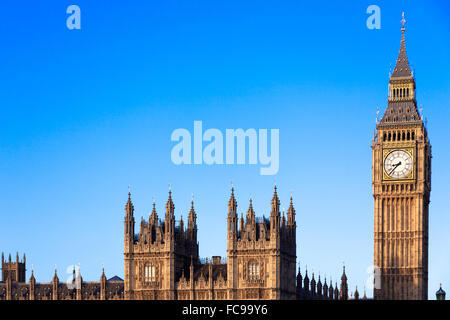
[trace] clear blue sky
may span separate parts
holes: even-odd
[[[56,263],[61,280],[66,280],[66,266],[79,263],[84,280],[99,280],[102,262],[108,276],[123,275],[123,219],[128,185],[131,185],[137,225],[141,216],[148,218],[154,196],[159,216],[163,217],[169,182],[172,186],[177,218],[187,214],[193,192],[198,216],[200,256],[226,255],[226,218],[231,179],[235,186],[239,212],[247,210],[250,192],[257,215],[269,214],[275,176],[260,176],[259,165],[209,166],[176,166],[170,161],[171,134],[174,129],[186,128],[192,132],[194,120],[202,120],[204,128],[257,128],[280,128],[280,168],[276,178],[282,207],[287,208],[292,189],[297,215],[297,255],[302,267],[338,280],[345,260],[351,291],[357,285],[361,292],[368,275],[365,271],[373,262],[373,202],[371,184],[371,146],[377,107],[386,108],[389,66],[395,64],[400,44],[400,22],[402,10],[406,12],[408,57],[416,71],[418,103],[423,105],[433,149],[433,175],[430,214],[429,288],[431,299],[442,281],[445,290],[450,288],[450,234],[450,171],[449,126],[450,116],[449,1],[324,1],[305,3],[297,1],[78,1],[4,1],[0,10],[0,250],[11,254],[27,252],[28,278],[33,263],[37,281],[50,281]],[[81,7],[81,30],[67,30],[66,9],[72,3]],[[373,3],[381,7],[381,30],[368,30],[366,8]]]

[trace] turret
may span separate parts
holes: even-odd
[[[125,232],[124,238],[125,240],[125,253],[132,252],[133,250],[135,222],[134,217],[134,208],[133,204],[131,200],[131,194],[132,193],[128,192],[128,198],[127,202],[125,206],[124,233]]]
[[[335,282],[334,293],[334,300],[338,300],[339,298],[339,290],[337,284],[337,282]]]
[[[194,202],[192,198],[191,203],[191,205],[188,218],[188,227],[187,231],[188,237],[195,245],[197,242],[197,225],[196,221],[197,217],[194,207]]]
[[[305,299],[308,299],[309,297],[309,284],[310,286],[308,274],[307,271],[307,270],[306,268],[304,282],[303,288],[304,288]]]
[[[287,228],[289,236],[291,243],[295,244],[296,242],[296,222],[295,217],[296,213],[293,204],[293,199],[291,195],[290,200],[290,204],[287,213]]]
[[[300,267],[299,265],[296,281],[296,285],[297,299],[301,299],[302,291],[302,277]]]
[[[320,277],[320,273],[319,276],[317,286],[317,295],[318,299],[322,299],[322,283]]]
[[[340,295],[339,296],[341,300],[348,300],[348,288],[347,277],[345,271],[345,266],[343,266],[343,273],[341,277]]]
[[[284,210],[282,215],[281,222],[281,229],[285,231],[286,229],[286,218]]]
[[[237,239],[237,219],[238,221],[237,212],[237,203],[234,194],[234,187],[232,187],[231,191],[231,195],[228,204],[228,214],[227,221],[228,229],[227,227],[228,233],[228,239]]]
[[[192,230],[197,228],[197,226],[196,222],[197,216],[194,207],[194,202],[192,198],[191,203],[191,205],[188,218],[188,229],[192,229]]]
[[[250,239],[255,240],[256,240],[257,237],[256,232],[257,232],[256,227],[256,221],[255,212],[253,208],[252,202],[252,198],[250,198],[249,201],[249,207],[247,213],[247,223],[251,225],[250,238]]]
[[[175,217],[174,212],[175,208],[171,195],[171,191],[169,188],[169,195],[168,200],[166,204],[165,225],[165,237],[166,241],[170,240],[174,240],[175,230]]]
[[[29,280],[29,288],[30,292],[29,297],[30,300],[34,300],[35,298],[35,288],[36,280],[34,276],[34,271],[32,266],[31,276]]]
[[[180,232],[180,236],[183,240],[184,227],[184,223],[183,218],[181,213],[180,217],[179,228]]]
[[[102,300],[106,300],[106,284],[107,280],[104,271],[104,267],[102,267],[102,274],[100,280],[100,299]]]
[[[439,289],[436,293],[436,300],[445,300],[446,294],[446,293],[442,288],[442,284],[440,284],[440,288]]]
[[[314,272],[312,273],[311,286],[311,299],[316,299],[316,282],[314,276]]]
[[[255,213],[252,204],[252,198],[250,198],[249,201],[249,207],[247,213],[247,221],[253,224],[254,222],[255,224]]]
[[[355,300],[359,300],[359,293],[356,285],[355,293],[354,294],[354,298]]]
[[[152,211],[150,215],[149,222],[150,225],[155,225],[155,227],[158,223],[158,216],[156,211],[155,202],[153,199],[153,206]]]
[[[76,299],[78,300],[82,300],[82,286],[83,280],[81,274],[81,269],[79,266],[78,270],[78,274],[76,278]]]
[[[5,261],[3,252],[2,255],[2,265],[1,263],[2,276],[1,274],[2,281],[7,281],[8,277],[13,282],[19,282],[24,283],[26,280],[25,276],[26,270],[25,259],[21,262],[19,259],[19,255],[17,251],[15,262],[12,261],[11,254],[9,254],[8,261]]]
[[[334,296],[334,289],[332,284],[332,280],[330,277],[330,284],[329,288],[328,297],[330,300],[333,300]]]
[[[328,298],[329,293],[328,288],[329,290],[326,278],[326,276],[325,276],[323,288],[323,297],[324,299],[328,299]]]
[[[52,299],[54,300],[58,300],[58,291],[59,279],[58,279],[56,266],[55,264],[54,276],[52,280]]]
[[[274,188],[274,193],[273,197],[271,201],[270,225],[270,229],[271,237],[272,239],[272,235],[276,237],[278,237],[280,232],[280,212],[279,208],[280,204],[280,201],[277,194],[277,189],[276,184]]]

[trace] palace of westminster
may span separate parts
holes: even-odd
[[[170,190],[166,205],[164,221],[159,219],[154,205],[148,221],[141,220],[139,233],[135,233],[134,207],[129,193],[125,208],[124,229],[124,280],[117,277],[107,279],[103,271],[99,282],[84,282],[80,273],[73,273],[72,282],[60,282],[56,272],[50,283],[37,283],[32,270],[28,283],[25,277],[26,271],[26,257],[20,260],[17,254],[15,262],[2,256],[2,280],[0,284],[0,300],[109,300],[132,299],[182,300],[273,299],[313,299],[336,300],[359,299],[358,289],[349,297],[347,278],[344,268],[339,285],[315,280],[313,273],[310,280],[306,271],[304,278],[296,267],[296,215],[292,198],[286,216],[281,211],[276,185],[270,205],[270,218],[256,216],[250,199],[246,217],[238,217],[236,200],[233,187],[228,203],[227,228],[227,259],[216,256],[206,260],[200,259],[197,237],[197,215],[192,201],[186,227],[182,218],[175,224],[175,209]],[[388,103],[384,116],[377,122],[376,133],[372,142],[372,179],[374,202],[374,264],[378,270],[375,274],[374,299],[388,300],[428,299],[428,212],[431,184],[431,147],[426,128],[418,112],[415,92],[416,84],[406,56],[404,18],[403,21],[401,44],[395,68],[390,76]],[[445,292],[440,288],[436,295],[438,299],[445,299]]]

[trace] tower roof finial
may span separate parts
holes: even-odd
[[[401,19],[402,27],[401,29],[402,33],[401,44],[399,54],[397,60],[396,65],[392,74],[391,78],[412,77],[412,73],[410,69],[409,63],[407,58],[405,42],[405,27],[406,21],[404,17],[404,11],[402,14],[402,21]]]

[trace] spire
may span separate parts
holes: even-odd
[[[244,219],[243,214],[241,211],[240,226],[240,230],[238,230],[242,233],[244,229]]]
[[[106,276],[104,270],[104,265],[102,262],[102,270],[101,281],[106,281]]]
[[[307,266],[305,269],[305,276],[303,280],[304,284],[303,286],[305,293],[305,298],[308,298],[309,290],[310,286],[309,288],[309,279],[307,271]]]
[[[125,207],[126,217],[132,217],[134,212],[134,208],[133,204],[131,200],[131,194],[129,190],[128,195],[128,199]]]
[[[165,237],[166,241],[170,240],[168,239],[174,240],[175,232],[175,216],[174,212],[175,208],[171,195],[171,188],[169,184],[169,194],[168,199],[166,204],[165,225],[165,231],[164,229]]]
[[[316,294],[316,281],[314,277],[314,272],[312,272],[312,276],[310,284],[311,284],[311,294],[313,298]]]
[[[183,217],[181,213],[180,218],[179,226],[180,232],[183,232],[184,230],[184,226]]]
[[[300,264],[299,266],[297,276],[297,287],[300,288],[302,287],[302,277],[300,268]]]
[[[271,201],[271,207],[272,209],[271,214],[279,214],[279,211],[280,201],[277,194],[277,188],[275,184],[273,197]]]
[[[320,272],[319,275],[317,286],[317,293],[320,297],[322,294],[322,281],[321,283]]]
[[[287,222],[288,226],[293,226],[295,223],[295,210],[293,204],[293,199],[291,195],[290,200],[290,204],[289,206],[287,216],[288,214],[288,220]]]
[[[77,282],[81,285],[82,281],[81,271],[80,262],[78,265],[78,273],[76,278]]]
[[[343,281],[346,281],[347,279],[347,277],[345,271],[345,264],[343,267],[343,273],[341,277],[342,282]]]
[[[280,201],[277,194],[277,188],[275,184],[274,188],[274,192],[273,197],[271,201],[270,225],[270,233],[277,237],[280,235],[280,212],[279,208],[280,204]]]
[[[34,271],[34,266],[32,265],[31,275],[30,278],[30,282],[35,282]]]
[[[337,284],[337,282],[335,282],[334,293],[334,299],[337,300],[339,299],[339,290]]]
[[[413,121],[420,121],[420,117],[417,109],[415,89],[416,87],[414,78],[410,68],[409,62],[407,57],[405,41],[405,25],[404,12],[402,15],[402,30],[401,43],[396,65],[389,79],[389,89],[388,106],[381,120],[377,123],[377,127],[386,125],[390,126],[394,123],[408,122]]]
[[[326,275],[324,278],[323,292],[323,296],[326,298],[328,298],[329,294],[329,290],[326,278]]]
[[[247,213],[247,221],[249,221],[253,222],[255,219],[255,214],[252,204],[252,198],[250,198],[249,203],[249,207]]]
[[[391,77],[391,79],[397,78],[412,77],[412,73],[410,69],[409,63],[407,58],[405,42],[405,25],[406,21],[404,17],[404,11],[402,14],[402,21],[401,19],[402,25],[401,31],[402,33],[401,44],[399,53],[394,71]]]
[[[169,184],[169,193],[168,200],[166,204],[166,217],[168,216],[170,217],[174,216],[174,208],[175,210],[174,204],[172,200],[171,193],[171,188]]]
[[[334,287],[333,289],[332,280],[330,276],[330,285],[328,291],[329,289],[328,295],[329,299],[333,299],[334,293]]]
[[[340,294],[340,299],[343,300],[348,300],[348,290],[347,277],[345,271],[345,264],[343,267],[343,273],[341,277]]]
[[[188,227],[189,229],[193,229],[196,225],[196,213],[194,207],[194,203],[193,196],[192,194],[191,207],[189,212],[188,221]]]
[[[236,215],[237,203],[234,194],[234,187],[232,187],[231,191],[231,195],[228,204],[228,213],[232,215]]]
[[[354,294],[354,298],[355,300],[359,300],[359,294],[357,286],[356,287]]]
[[[149,221],[152,224],[157,224],[158,218],[155,205],[155,201],[153,198],[153,206]]]
[[[57,271],[56,264],[55,265],[54,272],[54,276],[52,281],[58,283],[59,280],[57,275]]]

